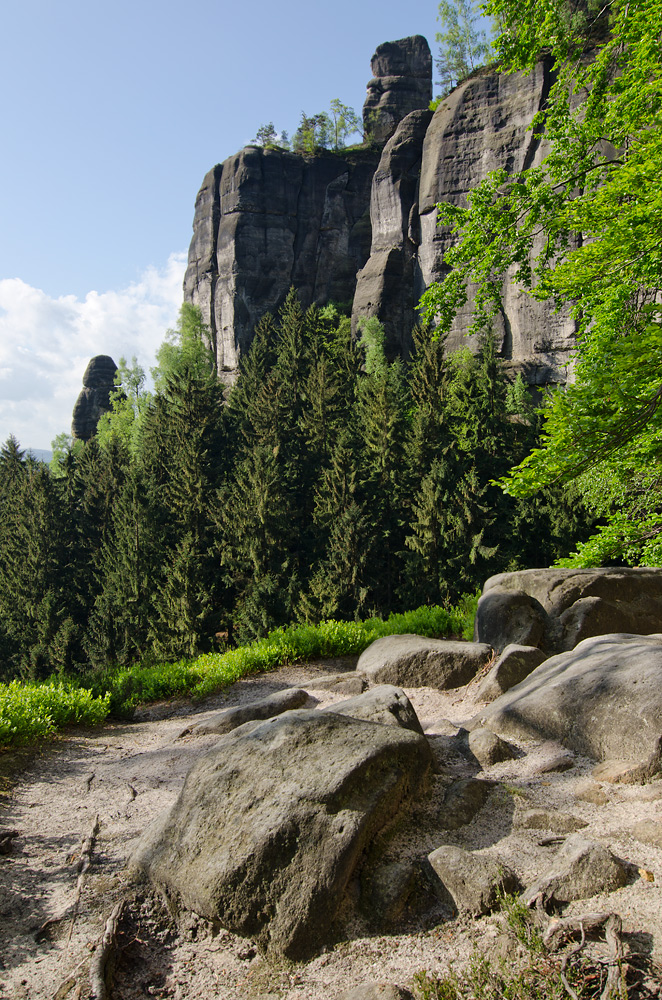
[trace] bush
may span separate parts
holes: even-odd
[[[471,636],[477,598],[467,597],[455,608],[425,607],[399,614],[391,614],[387,620],[372,618],[363,622],[325,621],[316,626],[301,624],[275,629],[267,637],[223,653],[202,655],[193,660],[168,663],[140,663],[128,668],[103,670],[85,681],[27,684],[16,681],[0,686],[0,746],[46,737],[70,722],[97,726],[111,713],[117,717],[130,717],[137,705],[181,695],[200,699],[218,691],[244,676],[271,670],[286,664],[333,656],[358,655],[376,639],[386,635],[412,633],[428,636],[461,635]]]

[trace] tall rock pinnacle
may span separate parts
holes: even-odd
[[[364,128],[374,141],[382,145],[393,135],[400,121],[412,111],[427,109],[432,97],[432,58],[428,42],[423,36],[417,35],[379,45],[371,61],[372,78],[367,85],[367,95],[363,109]]]

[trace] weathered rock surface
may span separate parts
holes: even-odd
[[[662,631],[662,569],[605,567],[592,569],[534,569],[496,575],[486,581],[478,606],[475,627],[475,638],[479,641],[488,642],[500,651],[508,642],[537,646],[548,652],[559,652],[572,649],[585,638],[615,632],[646,634]]]
[[[520,887],[517,877],[507,866],[490,856],[477,854],[455,846],[444,845],[431,853],[428,857],[430,864],[441,884],[440,889],[445,891],[451,899],[457,911],[462,915],[477,917],[489,913],[498,903],[500,893],[517,891]]]
[[[432,639],[410,634],[383,637],[374,641],[360,656],[357,666],[357,672],[364,674],[370,681],[401,686],[430,686],[442,689],[457,687],[468,682],[489,659],[492,653],[491,647],[485,644]]]
[[[359,150],[342,156],[328,152],[311,158],[279,150],[248,146],[207,173],[197,198],[192,239],[184,285],[184,299],[200,306],[209,328],[218,368],[231,381],[241,354],[249,348],[257,322],[267,311],[275,312],[284,300],[290,287],[294,286],[304,307],[332,300],[346,302],[353,298],[356,273],[367,261],[371,241],[369,215],[370,185],[380,155],[371,149]]]
[[[364,128],[374,141],[383,144],[393,135],[399,122],[412,111],[427,108],[432,98],[432,57],[427,40],[419,34],[379,45],[371,61],[372,78],[367,85],[367,94],[363,109]]]
[[[391,685],[380,685],[352,698],[328,707],[325,711],[336,713],[360,720],[391,726],[397,726],[424,735],[416,713],[407,696],[401,688]]]
[[[479,687],[478,696],[487,701],[493,700],[523,680],[538,666],[547,658],[546,654],[536,647],[510,643],[504,649],[500,656]]]
[[[439,819],[439,825],[441,829],[450,830],[456,830],[470,822],[485,805],[489,796],[496,786],[494,782],[480,779],[469,778],[457,780],[451,785],[446,794]]]
[[[411,861],[394,861],[381,866],[367,873],[361,880],[361,903],[363,911],[367,916],[370,923],[382,928],[386,925],[393,924],[401,918],[409,900],[415,893],[418,887],[419,875],[417,867]]]
[[[193,766],[172,809],[145,832],[131,860],[131,866],[146,873],[177,907],[190,910],[241,935],[253,938],[266,953],[296,960],[311,956],[333,938],[334,928],[349,880],[356,873],[365,848],[376,834],[405,811],[424,786],[432,759],[426,738],[401,728],[370,724],[333,713],[298,710],[264,722],[250,723],[220,739],[212,751]]]
[[[547,659],[522,682],[507,692],[480,713],[473,724],[486,726],[499,734],[544,737],[557,740],[572,750],[598,760],[617,759],[629,761],[640,768],[642,780],[662,770],[662,635],[613,634],[583,640],[574,650]]]
[[[298,688],[286,688],[267,697],[245,705],[231,707],[216,713],[205,721],[184,730],[181,735],[201,735],[213,733],[222,734],[228,733],[249,721],[269,719],[290,710],[301,708],[310,699],[306,691]]]
[[[393,984],[379,983],[365,983],[354,988],[343,992],[337,995],[336,1000],[413,1000],[412,994],[407,990]]]
[[[573,833],[584,828],[588,825],[585,821],[572,815],[561,812],[551,812],[541,809],[531,809],[523,811],[518,817],[517,825],[525,829],[544,830],[559,834]]]
[[[352,672],[347,672],[314,679],[306,685],[312,690],[325,690],[347,695],[354,696],[361,694],[365,690],[367,683],[364,678]]]
[[[553,898],[560,903],[587,898],[601,893],[615,891],[627,882],[627,872],[622,863],[606,848],[601,844],[577,833],[570,835],[557,854],[552,865],[539,879],[525,890],[522,898],[527,902],[532,902],[541,891],[547,899]]]
[[[373,178],[370,208],[372,239],[369,259],[358,275],[353,307],[353,329],[356,334],[360,317],[376,316],[385,327],[387,353],[392,357],[409,353],[411,346],[410,333],[415,309],[420,292],[418,288],[416,256],[420,239],[418,220],[418,183],[424,138],[432,116],[429,110],[412,111],[401,123],[383,150],[379,165]]]
[[[92,358],[88,364],[83,377],[83,388],[80,393],[74,407],[72,419],[72,436],[77,439],[87,441],[95,434],[98,422],[102,414],[110,409],[110,394],[114,386],[114,380],[117,370],[117,366],[111,357],[104,355],[99,355]]]

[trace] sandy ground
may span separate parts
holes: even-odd
[[[254,998],[292,1000],[331,1000],[345,989],[373,980],[409,986],[416,971],[444,972],[451,961],[463,961],[478,947],[493,951],[503,939],[502,919],[411,921],[405,933],[376,937],[357,925],[356,934],[305,965],[276,968],[267,965],[251,943],[223,931],[216,933],[195,918],[176,928],[159,899],[133,889],[125,872],[125,860],[145,826],[173,802],[192,763],[215,743],[216,736],[177,738],[184,728],[223,707],[250,701],[290,685],[305,686],[320,707],[342,698],[315,688],[315,678],[350,664],[330,662],[288,668],[241,682],[200,706],[182,702],[153,706],[132,723],[108,725],[96,730],[71,730],[45,748],[0,754],[0,834],[16,830],[8,855],[0,855],[0,1000],[35,1000],[90,996],[88,970],[113,905],[125,896],[112,996],[116,1000],[150,997],[196,1000]],[[641,787],[599,783],[591,777],[592,762],[576,757],[572,769],[550,773],[545,768],[561,748],[548,743],[519,743],[519,758],[479,771],[452,751],[450,739],[459,725],[480,710],[475,685],[444,693],[428,688],[407,690],[434,750],[439,769],[422,820],[392,848],[394,860],[405,854],[421,857],[441,844],[454,844],[499,857],[527,884],[545,870],[559,845],[541,845],[550,831],[525,829],[518,823],[523,811],[538,807],[587,822],[586,833],[600,840],[631,866],[628,885],[607,897],[571,904],[570,912],[611,909],[622,915],[628,948],[662,965],[662,780]],[[441,830],[430,820],[451,780],[478,774],[499,783],[473,822],[455,831]],[[99,818],[89,869],[79,878],[82,843]],[[658,839],[659,848],[633,837],[631,827],[645,820]]]

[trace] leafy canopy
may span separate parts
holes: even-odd
[[[580,478],[587,499],[609,522],[575,559],[576,565],[619,558],[662,562],[662,551],[655,539],[662,534],[662,493],[659,470],[662,421],[662,335],[660,293],[662,286],[662,4],[659,0],[613,0],[605,5],[571,4],[563,0],[488,0],[485,9],[502,29],[495,46],[505,70],[530,70],[543,54],[554,63],[552,85],[546,105],[535,118],[531,130],[542,135],[548,151],[541,164],[515,176],[498,169],[470,194],[468,206],[439,205],[439,223],[451,227],[459,240],[445,259],[452,269],[444,281],[428,289],[422,300],[424,315],[447,330],[467,297],[467,282],[478,283],[473,329],[487,329],[500,307],[504,275],[509,272],[528,294],[567,309],[576,322],[578,337],[572,384],[554,393],[546,404],[542,445],[505,479],[505,490],[516,496],[526,496],[546,485]]]

